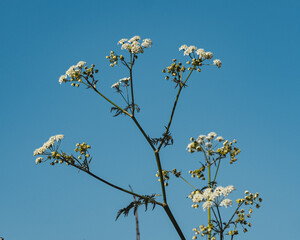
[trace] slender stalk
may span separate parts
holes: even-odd
[[[131,116],[129,113],[117,105],[109,99],[96,89],[97,88],[92,87],[94,90],[96,92],[101,96],[107,101],[113,105],[124,113],[129,116]]]
[[[141,127],[139,123],[134,116],[130,115],[130,116],[137,126],[142,133],[143,135],[146,139],[153,150],[153,151],[157,151],[156,150],[154,146],[147,135],[144,131],[142,127]]]
[[[127,105],[129,105],[129,103],[125,98],[121,91],[120,90],[120,94],[125,102],[126,102]]]
[[[209,163],[208,168],[208,176],[209,180],[208,178],[209,183],[209,187],[211,187],[211,168],[210,170],[211,165]],[[211,223],[211,208],[208,208],[208,225],[212,224]],[[208,236],[208,240],[211,240],[211,232],[209,232]]]
[[[196,190],[198,189],[190,183],[184,178],[181,176],[180,177],[180,178],[192,187]]]
[[[87,80],[87,81],[89,84],[89,85],[83,82],[83,84],[89,87],[90,87],[97,93],[107,101],[120,110],[125,114],[129,116],[132,116],[129,113],[117,105],[113,102],[100,92]]]
[[[213,208],[211,208],[216,220],[218,224],[220,229],[222,229],[222,221],[221,224]]]
[[[218,172],[221,160],[220,158],[218,164],[216,171],[213,182],[215,182]]]
[[[192,69],[189,74],[183,84],[183,85],[180,85],[179,88],[173,107],[170,118],[169,122],[166,129],[165,134],[169,131],[173,118],[177,104],[179,97],[184,84],[186,83],[193,71]],[[161,141],[159,147],[157,148],[158,150],[158,152],[161,148],[163,144],[163,141]]]
[[[128,91],[128,87],[126,86],[127,100],[129,106],[129,98]]]
[[[131,65],[129,71],[130,69],[130,84],[131,82],[130,86],[131,88],[131,92],[132,108],[132,116],[134,116],[135,108],[134,96],[133,85],[133,81],[132,74],[133,76],[132,72],[134,61],[132,61],[132,52],[131,54]]]
[[[221,216],[218,205],[216,205],[217,210],[219,218],[221,223],[220,229],[221,233],[223,231],[222,224],[222,220]]]
[[[174,217],[168,205],[166,204],[165,203],[163,207],[168,216],[176,230],[181,239],[182,240],[186,240],[186,239],[181,230]]]
[[[228,227],[233,218],[236,214],[236,213],[240,207],[245,203],[243,202],[239,204],[237,208],[234,212],[232,216],[224,228],[224,230]]]
[[[74,167],[84,172],[100,181],[114,188],[129,194],[143,199],[147,199],[147,198],[143,196],[138,194],[122,188],[111,183],[101,178],[89,171],[83,169],[75,165],[71,164]],[[161,206],[164,206],[164,204],[156,201],[154,200],[155,203]]]

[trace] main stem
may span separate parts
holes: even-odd
[[[143,135],[146,139],[150,146],[153,150],[155,154],[156,162],[160,178],[161,187],[162,191],[163,199],[164,203],[160,206],[163,206],[164,209],[172,223],[181,239],[182,240],[186,240],[186,239],[181,230],[172,213],[167,203],[167,198],[165,188],[164,181],[163,177],[161,164],[160,157],[158,149],[156,149],[143,129],[140,125],[139,123],[134,116],[131,116],[131,117]]]
[[[164,203],[167,204],[167,201],[165,188],[163,175],[162,170],[160,158],[159,153],[156,149],[155,154],[155,156],[158,169],[159,173],[161,186],[163,198]]]

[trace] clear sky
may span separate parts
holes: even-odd
[[[143,194],[160,193],[160,187],[155,176],[156,168],[153,153],[130,119],[125,117],[113,118],[108,104],[91,91],[82,88],[74,89],[67,84],[59,85],[58,78],[71,66],[82,60],[99,67],[99,85],[105,94],[121,104],[121,98],[109,87],[115,82],[128,75],[122,67],[111,68],[105,57],[112,50],[122,53],[116,43],[122,38],[130,38],[135,35],[152,39],[153,47],[140,56],[135,67],[135,78],[136,100],[142,109],[137,117],[149,135],[158,138],[167,123],[176,92],[172,82],[164,80],[162,69],[170,64],[173,57],[185,61],[178,49],[182,44],[194,45],[213,52],[224,63],[221,69],[209,66],[191,77],[181,96],[171,130],[174,140],[174,145],[162,150],[161,157],[164,169],[182,169],[186,178],[188,170],[197,168],[198,161],[185,150],[190,138],[214,131],[226,138],[237,139],[242,152],[237,163],[231,167],[225,166],[219,184],[225,186],[232,184],[238,189],[233,198],[243,195],[244,190],[261,193],[264,200],[261,208],[253,214],[251,231],[238,239],[258,239],[294,239],[299,235],[297,227],[299,212],[299,157],[297,153],[300,127],[299,38],[299,1],[237,1],[233,0],[197,1],[53,1],[16,1],[0,0],[0,23],[1,27],[0,48],[0,105],[1,109],[0,128],[1,163],[0,172],[0,235],[7,240],[64,240],[135,239],[135,224],[133,215],[114,221],[117,211],[125,206],[132,200],[131,196],[116,191],[82,173],[66,166],[34,165],[33,150],[39,147],[52,135],[65,134],[61,147],[67,152],[72,152],[76,143],[85,141],[91,145],[93,158],[91,169],[98,175],[126,188],[130,184],[136,192]],[[170,206],[188,240],[193,236],[192,228],[206,222],[206,212],[192,210],[190,200],[185,198],[192,189],[176,179],[171,179],[167,192]],[[162,210],[158,207],[154,212],[139,210],[141,234],[142,240],[163,239],[178,239],[173,227]]]

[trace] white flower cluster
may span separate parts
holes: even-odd
[[[217,134],[215,132],[211,132],[207,135],[201,135],[196,139],[198,140],[194,141],[194,138],[189,139],[192,141],[192,142],[188,144],[187,148],[186,149],[191,153],[195,152],[195,150],[199,151],[202,149],[200,145],[204,145],[206,149],[211,149],[213,146],[213,144],[212,140],[215,139],[215,141],[220,142],[224,141],[224,139],[222,136],[218,136],[217,138]]]
[[[129,40],[124,38],[125,39],[122,39],[117,43],[122,45],[121,47],[122,51],[124,49],[129,51],[129,52],[134,54],[143,53],[143,49],[150,47],[151,47],[152,43],[151,39],[144,39],[142,43],[139,42],[139,40],[141,40],[140,36],[135,36],[130,39]]]
[[[217,59],[216,59],[213,61],[215,65],[219,68],[220,68],[222,64],[221,60]]]
[[[206,188],[201,194],[199,190],[195,191],[194,191],[187,197],[191,198],[194,203],[197,203],[192,205],[193,208],[198,208],[198,203],[205,201],[202,206],[204,210],[210,208],[215,204],[219,206],[223,206],[228,207],[226,206],[232,205],[232,201],[230,199],[226,198],[233,190],[235,190],[234,186],[230,185],[226,187],[225,188],[221,186],[216,187],[214,191],[212,188]],[[222,199],[221,203],[220,201],[221,197]]]
[[[120,86],[120,82],[116,82],[118,83],[114,83],[111,87],[112,88],[114,88],[118,90]]]
[[[86,63],[87,62],[81,61],[80,61],[76,64],[78,65],[74,65],[69,68],[64,75],[61,75],[59,79],[59,83],[62,84],[62,83],[67,81],[67,77],[70,76],[68,77],[74,78],[78,72],[79,73],[80,73],[82,68],[83,68]]]
[[[35,150],[33,156],[40,155],[44,154],[46,150],[53,146],[56,140],[58,142],[64,138],[64,135],[58,134],[60,135],[57,135],[50,137],[48,141],[43,144],[43,146]],[[37,158],[36,161],[41,162],[39,161],[43,159]]]
[[[111,88],[115,88],[115,89],[119,90],[120,87],[123,82],[124,86],[129,86],[130,77],[127,78],[123,78],[121,79],[117,82],[112,85]]]
[[[183,50],[184,52],[184,56],[189,55],[190,57],[190,54],[194,53],[199,57],[197,58],[203,60],[207,59],[209,60],[213,58],[213,53],[209,51],[207,53],[203,48],[197,49],[197,47],[192,45],[193,46],[188,46],[184,44],[179,49],[179,51]],[[219,59],[215,59],[213,62],[215,66],[216,65],[219,69],[221,67],[222,63]]]

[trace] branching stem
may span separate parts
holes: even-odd
[[[179,89],[173,106],[169,122],[166,129],[165,134],[167,134],[170,128],[173,118],[177,104],[181,91],[185,84],[189,78],[193,71],[193,69],[192,69],[186,79],[182,85],[179,85]],[[161,141],[159,146],[158,147],[158,151],[160,150],[163,144],[163,141]]]
[[[143,196],[128,190],[124,189],[109,182],[99,177],[91,172],[87,170],[85,170],[78,166],[73,164],[69,164],[76,168],[84,172],[100,181],[116,189],[129,194],[143,199],[147,199],[147,198]],[[155,204],[162,206],[164,206],[164,204],[154,200],[152,201],[156,203]]]

